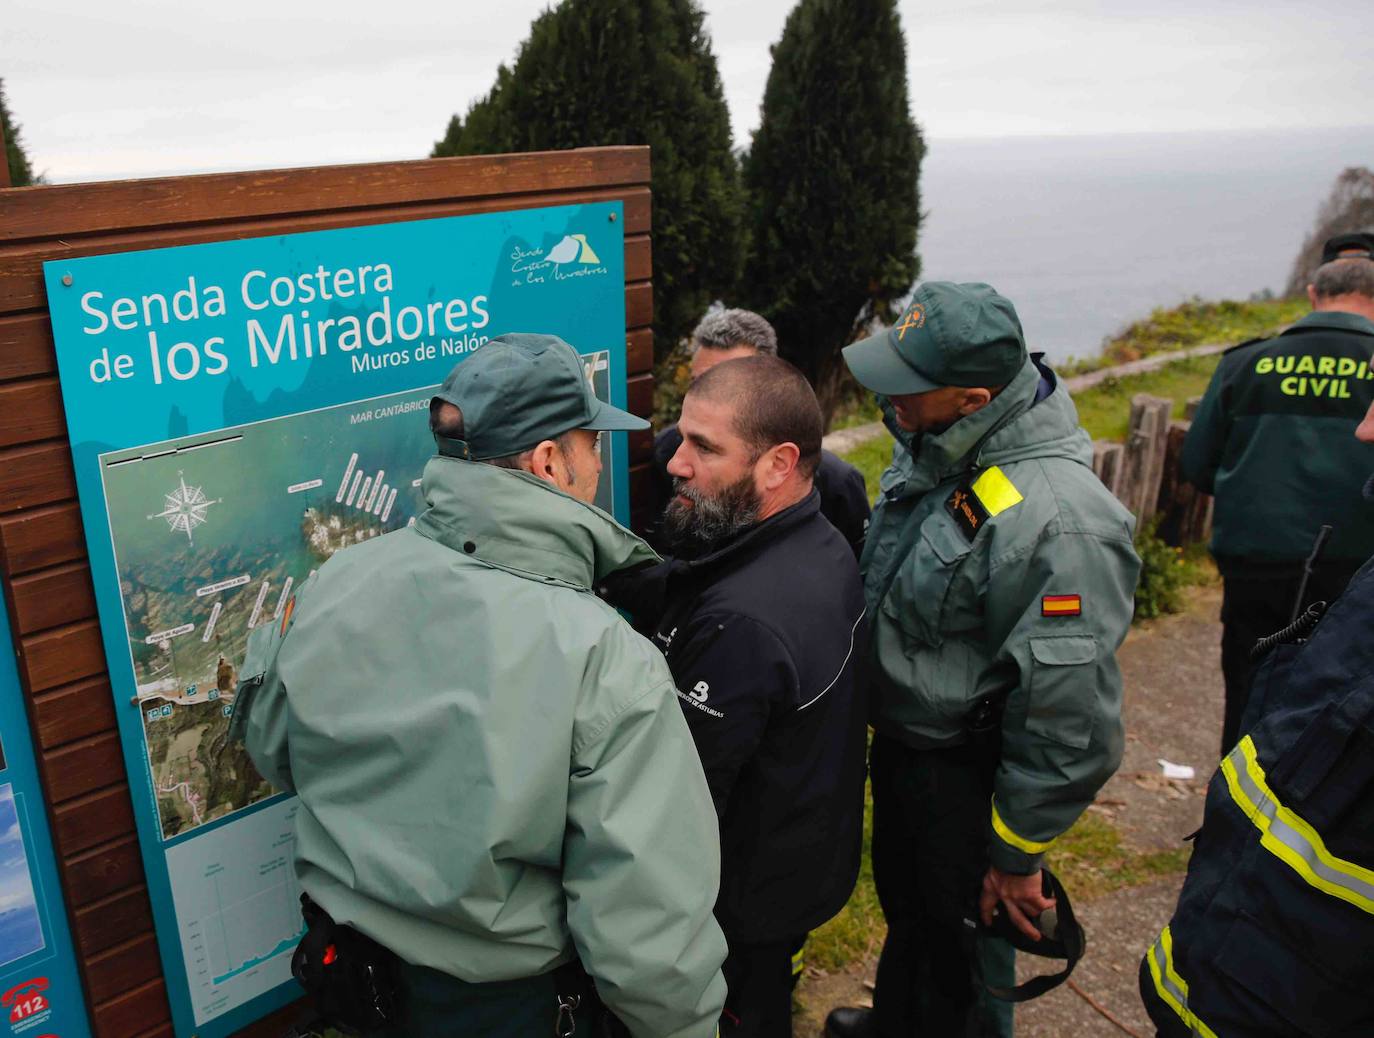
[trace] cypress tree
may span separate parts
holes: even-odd
[[[20,140],[21,128],[14,120],[8,108],[4,92],[4,81],[0,78],[0,123],[3,127],[6,154],[11,186],[20,187],[39,182],[41,178],[35,177],[28,158]]]
[[[828,422],[840,397],[845,373],[839,350],[876,322],[891,323],[894,303],[906,295],[919,272],[916,244],[919,221],[918,173],[925,146],[909,110],[905,44],[895,0],[801,0],[790,14],[773,55],[759,126],[744,164],[744,179],[751,206],[752,247],[744,278],[745,303],[771,319],[779,334],[780,351],[813,381]]]
[[[511,68],[501,67],[493,89],[469,108],[465,118],[454,117],[432,153],[435,157],[643,143],[652,147],[655,356],[661,360],[692,327],[711,301],[733,289],[741,267],[743,203],[736,159],[732,153],[729,120],[714,54],[695,0],[566,0],[535,20]]]

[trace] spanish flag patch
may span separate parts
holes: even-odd
[[[1068,595],[1048,595],[1042,596],[1042,616],[1076,616],[1081,615],[1081,596],[1076,594]]]

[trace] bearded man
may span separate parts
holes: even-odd
[[[723,969],[729,990],[720,1029],[723,1036],[791,1036],[791,996],[806,935],[843,907],[858,875],[862,833],[866,705],[860,666],[867,634],[862,588],[851,546],[823,516],[812,479],[821,454],[822,418],[814,393],[800,372],[776,356],[758,355],[722,362],[697,379],[686,396],[680,423],[682,442],[668,464],[676,495],[667,508],[665,530],[676,557],[603,591],[629,611],[665,654],[719,814],[723,870],[716,914],[730,949]]]

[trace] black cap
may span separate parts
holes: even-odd
[[[1322,264],[1341,259],[1367,259],[1374,260],[1374,234],[1361,232],[1337,235],[1326,241],[1323,247],[1321,259]]]

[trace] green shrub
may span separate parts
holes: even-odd
[[[1135,621],[1146,620],[1182,611],[1185,604],[1184,589],[1190,586],[1209,581],[1212,572],[1207,562],[1205,546],[1199,545],[1186,549],[1170,546],[1156,535],[1157,520],[1152,520],[1137,531],[1135,544],[1143,565],[1135,594]]]

